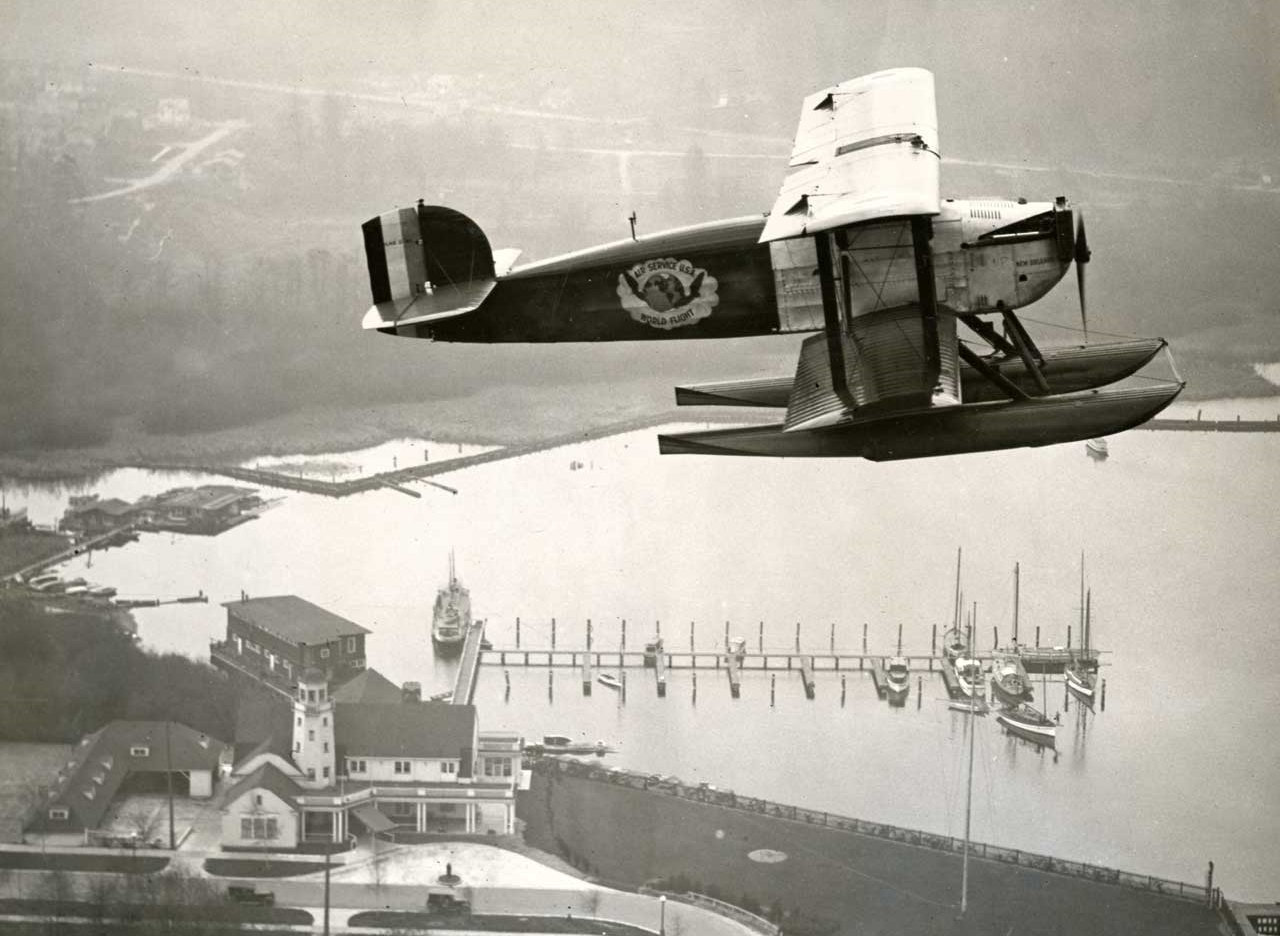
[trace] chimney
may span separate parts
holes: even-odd
[[[420,682],[411,681],[402,683],[402,702],[407,703],[414,703],[421,702],[422,695]]]

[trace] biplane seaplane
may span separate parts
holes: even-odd
[[[1108,386],[1138,371],[1166,346],[1161,338],[1089,345],[1039,348],[1015,312],[1047,294],[1075,263],[1083,328],[1087,329],[1084,269],[1091,258],[1082,217],[1061,196],[1053,201],[942,198],[934,80],[927,70],[902,67],[850,80],[806,97],[787,175],[770,214],[707,223],[624,240],[521,266],[514,251],[493,252],[480,227],[455,209],[419,204],[373,218],[362,226],[373,301],[363,328],[443,342],[565,342],[706,339],[808,332],[793,376],[677,387],[677,404],[786,408],[782,423],[659,436],[662,453],[792,456],[851,456],[888,460],[1061,443],[1113,434],[1140,424],[1167,406],[1183,388],[1179,380],[1136,386]]]

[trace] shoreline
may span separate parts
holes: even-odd
[[[260,457],[310,457],[354,451],[405,438],[490,446],[532,445],[579,432],[591,434],[612,425],[638,419],[675,422],[760,422],[776,417],[754,408],[676,408],[667,386],[657,393],[651,383],[634,381],[615,384],[587,384],[542,388],[489,390],[461,398],[370,406],[306,408],[251,424],[184,434],[151,434],[125,422],[114,427],[111,442],[85,447],[0,453],[0,478],[8,482],[73,482],[89,480],[107,472],[126,467],[176,469],[184,465],[237,464]],[[1278,394],[1184,396],[1177,402],[1183,407],[1221,400],[1280,400]]]

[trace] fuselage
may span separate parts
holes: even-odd
[[[386,333],[456,342],[530,342],[648,340],[737,337],[813,331],[822,328],[823,314],[813,237],[758,243],[766,216],[755,215],[718,221],[617,242],[517,267],[502,275],[477,309],[427,322],[384,327]],[[985,314],[1023,307],[1042,297],[1064,275],[1072,260],[1071,212],[1062,201],[1033,203],[994,199],[946,199],[933,222],[932,250],[939,310],[955,314]],[[918,295],[909,219],[889,219],[848,229],[840,240],[837,291],[843,315],[853,318],[876,310],[913,305]]]

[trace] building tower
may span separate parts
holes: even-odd
[[[303,774],[302,785],[317,788],[330,787],[335,781],[334,726],[333,722],[334,702],[329,694],[326,677],[319,670],[307,669],[299,678],[293,702],[294,723],[292,759]]]

